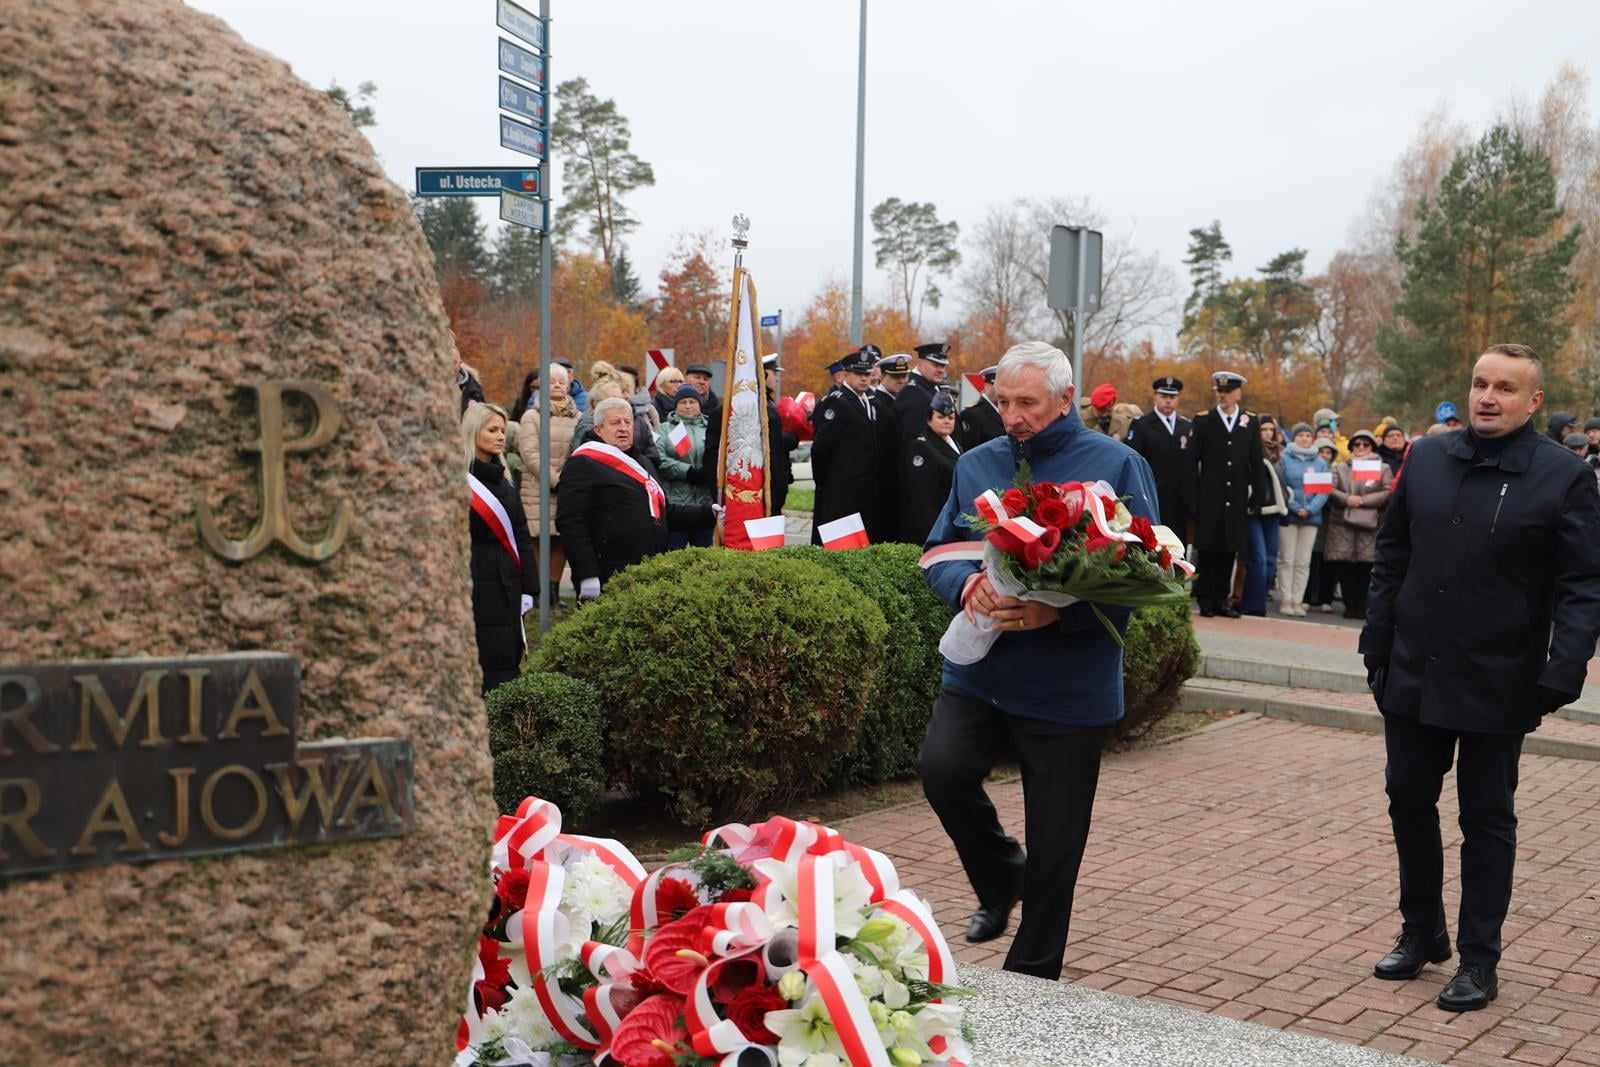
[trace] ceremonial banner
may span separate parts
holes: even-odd
[[[859,512],[821,525],[816,529],[824,549],[838,550],[867,547],[870,543],[864,528],[862,517]]]
[[[763,550],[783,547],[785,539],[785,517],[781,514],[763,518],[745,520],[745,530],[752,550]]]
[[[753,547],[745,525],[749,520],[767,517],[769,497],[765,402],[760,360],[758,317],[755,288],[749,274],[741,267],[735,267],[729,349],[724,374],[726,397],[722,414],[722,453],[718,458],[719,480],[724,508],[723,541],[726,547],[747,550]]]
[[[1357,482],[1372,481],[1380,481],[1384,461],[1380,459],[1353,459],[1351,463],[1352,469],[1352,479]]]
[[[656,390],[656,379],[661,370],[673,365],[675,349],[646,350],[647,377],[646,382],[646,389],[653,394]]]
[[[1305,471],[1303,478],[1303,489],[1305,494],[1309,495],[1328,494],[1332,493],[1332,472]]]

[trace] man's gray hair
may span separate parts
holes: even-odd
[[[600,401],[594,408],[594,423],[597,428],[602,424],[608,411],[613,410],[622,410],[628,412],[631,421],[633,410],[630,400],[620,397],[610,397]]]
[[[1014,345],[1000,359],[996,372],[997,380],[1026,367],[1035,367],[1044,371],[1047,387],[1052,395],[1064,395],[1073,384],[1072,370],[1069,358],[1059,349],[1043,341],[1028,341]]]

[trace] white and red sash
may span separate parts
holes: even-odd
[[[467,479],[471,493],[471,508],[489,528],[496,538],[521,568],[520,554],[510,519],[503,506],[484,483],[469,471]]]
[[[605,465],[625,475],[640,485],[646,493],[652,518],[658,520],[663,517],[666,501],[665,494],[655,479],[633,458],[614,446],[601,442],[587,442],[572,451],[571,457],[584,457]]]

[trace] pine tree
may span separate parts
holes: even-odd
[[[624,245],[619,245],[615,259],[612,264],[612,290],[617,299],[629,307],[637,309],[639,305],[640,282],[632,267]]]
[[[368,81],[362,82],[353,93],[341,86],[334,80],[324,92],[345,110],[357,128],[373,127],[377,124],[374,107],[368,102],[376,95],[377,89],[375,83]]]
[[[1525,343],[1551,358],[1568,336],[1565,309],[1576,287],[1568,269],[1578,248],[1579,226],[1560,232],[1562,215],[1550,156],[1504,126],[1495,126],[1472,147],[1455,157],[1435,199],[1421,202],[1415,238],[1399,237],[1395,252],[1405,272],[1401,297],[1394,307],[1402,322],[1379,330],[1378,347],[1387,364],[1381,394],[1393,407],[1430,408],[1438,397],[1460,395],[1477,356],[1492,343]]]
[[[870,218],[877,235],[874,239],[877,266],[898,272],[895,282],[896,292],[902,300],[906,317],[920,328],[922,306],[939,307],[943,295],[931,279],[937,274],[946,274],[960,263],[959,226],[956,222],[939,223],[933,203],[904,202],[892,196],[872,209]],[[920,274],[926,271],[926,277],[920,296],[916,292]]]
[[[562,153],[564,208],[557,216],[557,225],[565,234],[581,224],[609,269],[613,269],[620,237],[639,225],[624,205],[624,197],[637,188],[656,184],[652,167],[631,151],[630,122],[619,113],[614,100],[600,100],[582,77],[563,82],[556,90],[556,109],[551,132],[553,142]]]
[[[541,237],[532,230],[518,225],[507,224],[503,227],[494,249],[490,270],[490,283],[496,297],[517,301],[524,301],[536,297],[540,271]]]
[[[418,198],[413,199],[413,208],[434,255],[436,275],[442,281],[450,274],[481,279],[490,266],[489,254],[485,244],[485,228],[470,198]]]
[[[1183,262],[1190,268],[1193,289],[1184,306],[1183,330],[1187,332],[1192,328],[1199,313],[1220,290],[1224,282],[1223,264],[1232,259],[1231,247],[1221,233],[1220,220],[1214,220],[1209,227],[1191,229],[1188,255]]]

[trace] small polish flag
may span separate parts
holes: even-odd
[[[1352,479],[1357,482],[1380,480],[1383,463],[1382,459],[1352,459]]]
[[[981,394],[985,392],[987,384],[983,373],[968,373],[964,375],[967,382],[971,384],[976,391]]]
[[[655,385],[656,379],[660,371],[673,364],[675,349],[663,349],[659,350],[647,350],[645,354],[647,358],[648,374],[646,385],[647,390],[653,394],[656,390]]]
[[[783,547],[785,540],[785,521],[782,513],[774,516],[745,520],[745,530],[752,550],[757,551]]]
[[[1305,471],[1303,485],[1304,492],[1308,495],[1328,494],[1332,493],[1332,472]]]
[[[675,423],[667,436],[676,453],[680,458],[687,457],[692,449],[692,438],[689,432],[682,423]]]
[[[824,548],[831,550],[839,550],[866,547],[870,544],[864,528],[862,517],[859,512],[821,525],[817,529]]]

